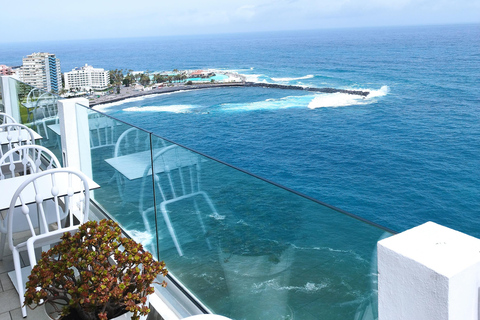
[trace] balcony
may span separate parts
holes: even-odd
[[[160,260],[164,260],[170,273],[167,288],[159,288],[151,304],[164,319],[180,319],[194,314],[213,313],[236,319],[276,319],[377,320],[377,290],[376,245],[378,240],[390,236],[392,232],[353,215],[224,163],[146,131],[91,109],[86,99],[62,100],[52,94],[31,94],[34,88],[9,77],[1,77],[2,104],[1,108],[43,136],[40,143],[52,150],[63,163],[80,169],[102,187],[92,192],[91,207],[97,217],[107,217],[118,222],[128,236],[140,242]],[[13,289],[5,274],[12,266],[7,258],[0,265],[0,307],[0,319],[19,319],[18,297],[10,298]],[[36,107],[32,109],[26,100],[29,96]],[[39,319],[29,310],[29,318]]]

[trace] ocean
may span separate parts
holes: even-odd
[[[196,90],[138,98],[96,107],[100,111],[153,132],[168,139],[376,223],[399,232],[428,221],[432,221],[480,238],[480,159],[479,155],[480,143],[480,25],[463,25],[320,30],[220,35],[94,40],[42,43],[18,43],[2,45],[0,49],[0,64],[20,65],[22,57],[33,52],[44,51],[57,54],[64,72],[86,64],[107,69],[124,69],[158,71],[178,69],[215,69],[243,73],[249,81],[345,89],[368,90],[371,94],[366,98],[344,94],[321,94],[303,91],[255,87]]]

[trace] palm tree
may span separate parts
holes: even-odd
[[[110,80],[110,84],[117,87],[117,93],[121,92],[120,91],[120,87],[122,83],[123,77],[124,79],[123,71],[120,69],[109,70]]]

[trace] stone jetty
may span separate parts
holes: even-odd
[[[125,91],[118,94],[113,94],[99,97],[90,101],[90,107],[101,104],[110,103],[120,101],[125,99],[138,97],[155,94],[159,94],[180,91],[205,89],[227,87],[258,87],[279,89],[288,90],[300,90],[312,92],[329,93],[343,93],[362,96],[365,97],[370,93],[368,91],[352,90],[329,88],[323,88],[307,87],[291,85],[286,85],[269,83],[249,82],[232,82],[230,83],[210,83],[194,85],[177,84],[173,86],[156,88],[148,91]]]

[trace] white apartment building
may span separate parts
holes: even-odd
[[[33,53],[24,58],[23,59],[23,64],[19,71],[20,80],[35,87],[51,92],[59,93],[62,88],[60,61],[54,54],[40,52],[38,53]]]
[[[75,89],[80,90],[84,90],[88,91],[90,89],[105,90],[109,85],[109,72],[101,68],[95,68],[86,64],[84,67],[76,68],[69,72],[64,73],[65,87],[66,90]]]

